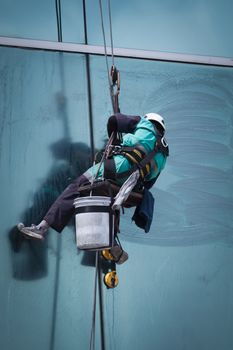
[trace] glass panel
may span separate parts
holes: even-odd
[[[186,1],[174,0],[157,1],[153,0],[142,1],[140,0],[129,0],[126,2],[123,0],[111,1],[112,15],[113,39],[115,47],[133,48],[151,50],[207,55],[233,57],[233,43],[230,38],[233,33],[233,25],[232,21],[233,3],[231,0]],[[86,1],[88,25],[88,40],[90,44],[94,44],[103,45],[102,31],[101,27],[99,5],[98,1]],[[107,42],[110,47],[110,34],[108,16],[107,0],[104,0],[103,5]]]
[[[112,11],[113,40],[116,47],[132,48],[172,52],[233,57],[233,43],[228,39],[233,32],[233,27],[231,16],[233,9],[233,4],[231,0],[224,0],[187,2],[166,0],[162,2],[151,0],[144,2],[138,0],[125,2],[122,0],[111,3]],[[55,0],[30,1],[26,0],[19,1],[13,0],[0,0],[0,35],[5,36],[28,38],[57,41],[57,29],[56,6]],[[61,18],[63,41],[70,42],[84,43],[83,4],[83,0],[61,0]],[[98,45],[103,45],[99,5],[98,1],[86,1],[88,32],[88,43]],[[108,16],[107,0],[103,4],[104,19],[106,28],[107,43],[110,47],[110,34]]]
[[[67,42],[85,43],[84,34],[83,11],[83,0],[66,0],[61,2],[62,25],[62,32],[63,42]]]
[[[33,0],[24,0],[20,1],[14,0],[0,0],[0,36],[18,37],[23,38],[57,41],[58,39],[57,27],[56,4],[56,0],[43,0],[39,1]],[[61,20],[63,41],[83,43],[84,41],[83,13],[82,0],[66,0],[65,2],[61,1]]]
[[[127,210],[121,218],[121,240],[124,248],[129,254],[129,262],[117,268],[120,282],[116,290],[109,290],[103,287],[106,349],[176,349],[231,349],[233,345],[231,327],[233,320],[231,293],[233,289],[232,220],[233,193],[232,164],[233,72],[229,69],[122,59],[117,59],[116,64],[121,72],[121,88],[120,105],[123,113],[143,115],[147,112],[155,111],[164,115],[167,127],[167,136],[170,146],[170,156],[165,169],[152,191],[156,201],[154,218],[150,233],[146,235],[131,222],[132,210]],[[4,269],[0,279],[0,348],[10,350],[17,348],[59,350],[87,349],[89,345],[91,325],[94,278],[94,254],[77,252],[75,245],[73,223],[67,226],[61,236],[52,231],[44,243],[25,241],[16,236],[14,226],[18,221],[36,222],[54,199],[73,178],[84,171],[90,163],[90,151],[85,57],[81,55],[53,53],[1,48],[0,57],[0,149],[1,213],[0,264]],[[106,121],[111,112],[107,75],[104,57],[91,57],[91,68],[94,121],[95,148],[102,147],[106,136]],[[97,314],[96,349],[100,349],[99,314]]]
[[[136,115],[151,112],[158,112],[164,116],[167,128],[167,137],[170,147],[170,155],[166,167],[152,190],[155,200],[154,218],[150,232],[146,234],[130,221],[134,210],[125,210],[125,214],[121,216],[120,238],[124,248],[130,255],[127,263],[117,268],[120,282],[116,290],[105,290],[104,298],[106,307],[105,323],[107,336],[107,349],[177,349],[227,349],[233,346],[231,327],[233,320],[233,312],[231,299],[233,264],[233,224],[232,220],[233,202],[233,178],[232,174],[233,154],[233,108],[232,104],[233,90],[233,73],[231,69],[179,64],[117,59],[116,66],[121,70],[121,87],[120,104],[122,113]],[[111,112],[107,75],[104,58],[91,57],[95,140],[97,145],[101,147],[106,136],[106,122]]]
[[[26,38],[57,41],[57,26],[56,21],[55,0],[43,0],[39,1],[33,0],[23,0],[19,1],[15,0],[0,0],[0,35],[5,36]]]
[[[80,348],[88,348],[91,320],[93,289],[85,286],[93,285],[94,269],[83,262],[83,253],[78,253],[75,244],[73,222],[64,231],[62,236],[51,230],[46,241],[42,243],[25,240],[16,233],[15,225],[22,220],[26,224],[37,223],[64,187],[70,183],[72,179],[83,172],[90,165],[90,151],[88,117],[88,106],[86,90],[86,68],[84,56],[23,50],[18,49],[0,48],[0,83],[1,87],[0,102],[0,154],[1,212],[0,261],[2,268],[0,279],[0,301],[1,305],[0,330],[0,348],[11,350],[18,348],[23,349],[65,349],[64,342],[69,342],[69,349],[77,349],[77,338]]]

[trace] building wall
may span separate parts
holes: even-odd
[[[233,347],[232,324],[233,307],[232,296],[233,285],[232,224],[233,190],[232,182],[233,70],[229,68],[118,58],[116,64],[121,73],[121,86],[120,105],[122,113],[139,114],[155,111],[165,115],[170,152],[167,166],[152,191],[155,198],[155,213],[151,230],[148,235],[131,223],[132,209],[122,215],[120,239],[129,256],[128,263],[118,267],[119,285],[114,291],[103,287],[103,309],[105,336],[105,348],[110,350],[147,349],[229,350]],[[51,229],[44,243],[23,240],[17,233],[15,226],[20,220],[28,224],[39,221],[53,201],[70,182],[92,163],[92,142],[97,149],[102,147],[107,136],[106,121],[111,112],[105,57],[90,55],[91,96],[94,140],[90,128],[86,55],[0,47],[0,157],[1,209],[0,262],[2,271],[0,276],[0,348],[6,350],[25,349],[68,350],[89,348],[95,269],[95,254],[78,251],[76,247],[73,220],[60,235]],[[232,57],[232,45],[226,33],[232,32],[232,23],[228,17],[230,1],[210,3],[172,2],[165,1],[163,5],[151,1],[143,7],[142,24],[135,25],[135,19],[142,10],[141,2],[113,5],[113,28],[117,28],[114,38],[116,46],[155,49]],[[1,35],[57,41],[55,6],[53,2],[16,2],[9,10],[9,2],[0,0]],[[82,2],[69,1],[61,3],[64,41],[84,42]],[[92,44],[101,44],[101,38],[97,3],[87,1],[88,41]],[[152,7],[161,23],[171,23],[161,40],[152,39],[146,29],[152,21]],[[98,302],[96,337],[96,349],[101,349],[99,307]],[[199,42],[195,40],[197,16],[199,20],[198,30],[204,33]],[[130,40],[119,30],[127,27],[130,33]],[[173,32],[174,25],[167,19],[172,17],[176,21],[181,18]],[[221,15],[226,19],[223,26],[218,25]],[[216,23],[205,31],[204,23]],[[215,42],[204,38],[207,34],[216,38]],[[183,40],[178,34],[186,30]],[[142,27],[142,38],[138,36]]]

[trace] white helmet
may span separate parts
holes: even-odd
[[[164,122],[164,120],[159,114],[153,113],[147,113],[145,116],[146,119],[152,121],[158,122],[162,127],[164,130],[164,131],[166,130]]]

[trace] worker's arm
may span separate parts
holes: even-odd
[[[130,116],[119,113],[117,113],[113,115],[108,119],[107,128],[108,133],[109,137],[113,132],[127,133],[131,133],[135,130],[136,126],[140,120],[142,118],[139,116]]]

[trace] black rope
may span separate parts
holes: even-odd
[[[55,0],[56,13],[57,25],[58,42],[62,42],[62,30],[61,13],[61,5],[60,0]]]
[[[90,66],[90,61],[89,54],[86,54],[85,57],[86,72],[87,80],[87,92],[88,96],[89,114],[90,134],[90,142],[92,161],[93,161],[95,156],[94,137],[93,116],[92,97],[91,81]],[[83,9],[84,29],[84,42],[86,46],[88,44],[87,29],[87,24],[86,7],[85,0],[83,0]]]
[[[92,319],[92,325],[90,339],[89,350],[95,350],[95,335],[96,311],[96,302],[97,290],[97,286],[98,278],[97,280],[98,274],[98,251],[96,251],[95,264],[95,273],[94,290],[93,302]]]
[[[101,342],[101,350],[105,350],[106,348],[105,341],[105,337],[104,320],[104,314],[103,295],[103,289],[102,276],[102,272],[103,272],[99,261],[98,276],[98,281],[99,303],[100,321]],[[100,254],[98,256],[99,260],[101,259]]]

